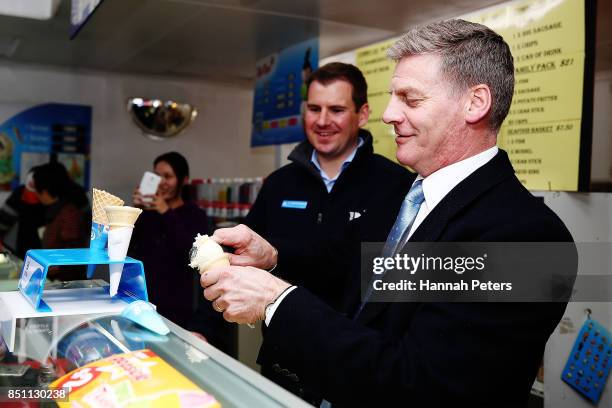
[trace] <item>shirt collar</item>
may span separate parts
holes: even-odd
[[[321,167],[317,158],[316,149],[313,149],[311,156],[311,161],[315,166],[318,170],[322,178],[326,181],[335,181],[346,167],[352,162],[356,155],[357,149],[361,147],[364,143],[364,139],[358,136],[358,143],[349,156],[345,160],[342,165],[338,174],[334,179],[330,179]]]
[[[497,154],[499,150],[497,146],[494,146],[478,154],[440,169],[424,178],[419,174],[415,180],[423,179],[423,191],[426,204],[430,211],[456,186],[470,175],[489,161]]]

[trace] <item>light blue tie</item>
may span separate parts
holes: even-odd
[[[387,257],[391,257],[405,245],[411,228],[418,213],[421,205],[424,200],[422,184],[422,179],[415,181],[404,200],[395,222],[388,236],[382,252],[382,256]]]
[[[395,255],[397,251],[402,249],[408,239],[409,233],[422,203],[424,199],[422,184],[422,179],[414,182],[411,188],[405,197],[395,222],[386,240],[382,253],[382,257],[391,257]],[[369,284],[365,296],[353,318],[356,319],[361,313],[373,290],[372,284]]]
[[[424,198],[422,183],[422,179],[414,182],[411,188],[405,197],[395,222],[388,236],[382,252],[382,256],[387,257],[391,257],[405,245],[411,228],[417,215]],[[370,297],[373,288],[369,284],[367,293],[357,312],[353,317],[353,320],[357,318]],[[324,399],[320,405],[320,408],[331,408],[331,403]]]

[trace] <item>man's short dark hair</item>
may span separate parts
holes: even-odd
[[[355,105],[356,113],[367,101],[367,83],[361,71],[354,65],[337,62],[333,62],[320,67],[309,76],[306,81],[307,89],[315,81],[320,83],[326,85],[334,81],[340,80],[345,81],[352,85],[352,99]]]

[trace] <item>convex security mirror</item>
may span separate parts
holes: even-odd
[[[197,117],[197,112],[194,106],[186,103],[178,103],[170,100],[165,102],[158,99],[130,98],[127,105],[128,112],[137,126],[141,129],[146,136],[154,140],[162,140],[176,136],[190,124]]]

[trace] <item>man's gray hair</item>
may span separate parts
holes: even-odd
[[[508,45],[500,35],[483,25],[458,19],[453,19],[434,23],[414,28],[404,35],[391,46],[387,52],[388,57],[397,62],[403,58],[411,55],[426,54],[438,54],[441,58],[440,73],[452,83],[455,89],[463,91],[472,86],[479,84],[487,84],[492,92],[492,99],[489,126],[492,130],[497,131],[508,113],[512,99],[514,87],[514,73],[513,58]]]

